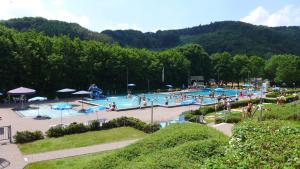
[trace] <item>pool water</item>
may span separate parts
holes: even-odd
[[[86,115],[86,113],[78,112],[80,111],[72,109],[64,110],[56,110],[51,108],[51,105],[41,105],[40,104],[39,109],[33,109],[21,110],[17,111],[17,113],[24,117],[36,117],[38,114],[42,116],[48,116],[52,118],[60,118],[62,113],[63,118],[64,117],[75,116]]]
[[[174,94],[164,93],[139,94],[134,95],[133,94],[131,98],[127,98],[127,96],[121,95],[109,97],[105,99],[93,100],[87,101],[87,102],[95,105],[108,106],[114,102],[118,109],[139,108],[142,101],[138,98],[145,97],[146,101],[147,106],[151,106],[151,101],[153,101],[153,106],[162,105],[166,106],[165,102],[168,101],[168,106],[172,106],[181,105],[183,101],[180,97],[181,94],[185,94],[187,96],[184,100],[189,100],[193,99],[193,96],[208,96],[210,91],[211,90],[198,90],[200,91],[186,92],[179,92]],[[39,111],[38,109],[19,110],[17,113],[24,117],[36,117],[38,114],[44,116],[48,116],[52,118],[61,118],[61,112],[63,117],[74,116],[78,116],[85,115],[88,113],[80,112],[74,109],[64,110],[56,110],[51,108],[51,105],[40,105]],[[203,98],[202,105],[217,103],[217,98]],[[227,96],[234,96],[238,94],[240,90],[224,90],[224,93]],[[221,95],[223,92],[215,92],[215,96]],[[258,92],[253,91],[254,94],[258,95]],[[245,92],[247,91],[242,91]]]
[[[197,90],[199,91],[187,92],[182,92],[174,93],[177,95],[166,93],[160,93],[142,94],[138,94],[134,95],[130,98],[127,98],[127,96],[116,96],[108,97],[105,99],[96,100],[88,101],[87,102],[92,104],[105,106],[109,107],[109,105],[115,103],[117,107],[117,109],[125,109],[136,108],[140,107],[142,103],[141,102],[139,98],[140,97],[144,97],[146,98],[147,106],[151,106],[151,102],[153,99],[153,105],[155,106],[159,105],[162,106],[166,106],[165,101],[169,101],[167,106],[172,106],[181,105],[182,101],[182,100],[178,99],[180,98],[180,94],[186,94],[187,96],[186,100],[190,100],[193,99],[193,96],[208,96],[210,92],[210,90]],[[217,92],[216,90],[215,94],[216,96],[220,95],[223,93],[227,96],[235,96],[239,94],[239,90],[225,90],[223,91]],[[205,97],[204,99],[203,97],[202,105],[212,104],[217,102],[217,98],[209,98]],[[243,91],[244,93],[247,91]]]

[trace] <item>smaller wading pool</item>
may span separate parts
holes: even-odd
[[[20,116],[25,117],[31,117],[29,118],[36,117],[39,113],[39,115],[44,116],[48,116],[52,118],[60,118],[62,112],[62,117],[79,116],[88,114],[84,112],[80,112],[77,110],[72,109],[64,110],[56,110],[51,108],[51,105],[41,105],[40,104],[39,109],[35,108],[34,109],[30,108],[25,110],[18,110],[16,111]]]

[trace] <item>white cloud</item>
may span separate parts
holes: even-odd
[[[64,21],[69,22],[74,22],[78,23],[83,26],[87,27],[89,24],[89,19],[85,16],[79,16],[71,12],[64,8],[63,7],[63,3],[61,0],[57,0],[51,1],[50,5],[54,6],[54,10],[52,9],[50,10],[49,4],[45,4],[45,1],[41,0],[0,0],[0,19],[2,19],[6,20],[6,19],[22,17],[27,16],[36,16],[43,17],[48,19],[52,19]]]
[[[241,21],[258,25],[275,26],[285,26],[300,25],[300,7],[299,7],[292,5],[288,5],[277,11],[271,12],[267,10],[263,7],[259,6],[249,13],[249,15],[244,17],[240,19]]]

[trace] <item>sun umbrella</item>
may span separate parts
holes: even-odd
[[[97,118],[98,120],[98,111],[104,110],[107,108],[104,106],[96,106],[98,107],[93,107],[85,110],[86,113],[92,113],[96,112]]]
[[[135,87],[137,85],[132,83],[127,85],[129,86],[127,87]]]
[[[0,92],[0,96],[4,94]]]
[[[10,95],[27,95],[34,94],[36,91],[33,89],[22,87],[21,87],[8,91],[9,96]]]
[[[196,100],[194,99],[189,99],[191,100],[186,100],[181,102],[181,105],[189,105],[196,104]]]
[[[223,92],[225,90],[222,88],[217,88],[215,89],[214,90],[214,91],[219,92]]]
[[[251,84],[243,84],[242,87],[253,87],[255,85]]]
[[[62,123],[62,110],[72,109],[72,105],[71,104],[63,103],[57,103],[59,104],[52,105],[52,109],[59,110],[61,110],[61,125]]]
[[[38,101],[38,116],[39,114],[39,103],[40,101],[44,101],[47,100],[47,97],[41,97],[37,96],[39,97],[34,97],[28,100],[29,102],[33,102]]]
[[[166,87],[173,88],[173,86],[171,85],[166,85]]]
[[[66,93],[75,92],[76,90],[75,89],[65,88],[57,91],[59,93]]]
[[[26,95],[30,95],[35,93],[36,91],[36,90],[24,87],[18,87],[20,88],[13,89],[9,91],[8,90],[8,95],[21,95],[19,96]],[[22,108],[24,107],[24,103],[22,99],[21,104],[22,104],[21,106]]]
[[[92,93],[88,91],[80,90],[82,91],[79,91],[71,94],[77,95],[81,95],[82,96],[82,100],[81,98],[82,101],[81,100],[82,105],[82,110],[83,108],[83,95],[88,95]]]

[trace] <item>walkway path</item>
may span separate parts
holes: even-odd
[[[0,145],[0,158],[4,158],[6,160],[11,164],[6,168],[4,169],[22,169],[26,164],[23,158],[23,156],[21,152],[19,150],[16,144],[9,144],[5,145]]]
[[[54,151],[42,153],[26,155],[24,155],[24,160],[29,163],[40,161],[49,160],[74,156],[80,155],[93,153],[105,151],[112,150],[124,147],[135,142],[139,140],[140,139],[137,139],[133,140],[128,140],[124,141],[116,142],[109,143],[96,145],[84,147],[76,148],[61,150]]]
[[[105,151],[112,150],[124,147],[130,144],[134,143],[140,139],[133,139],[135,140],[130,140],[115,142],[84,147],[76,148],[61,150],[47,152],[43,153],[24,155],[22,155],[16,144],[14,144],[0,145],[0,158],[3,158],[9,162],[10,164],[9,166],[4,169],[22,169],[28,164],[34,162],[42,161],[47,160],[51,160],[68,157],[87,154]]]
[[[218,124],[210,123],[207,125],[210,126],[216,129],[221,132],[230,137],[231,135],[232,137],[232,129],[234,125],[235,124],[227,123],[222,123]]]

